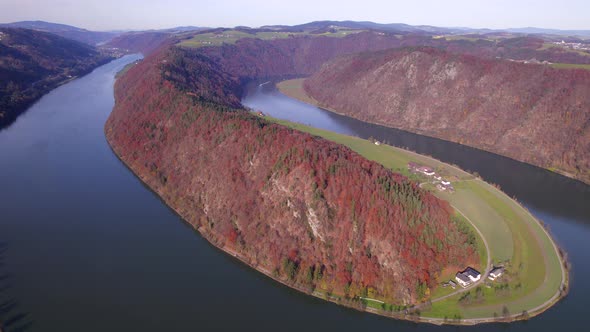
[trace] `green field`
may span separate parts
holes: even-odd
[[[590,64],[579,64],[561,63],[555,63],[551,64],[551,68],[552,67],[560,69],[583,69],[590,70]]]
[[[408,161],[432,167],[442,176],[452,181],[456,192],[439,191],[433,186],[423,186],[439,197],[448,201],[458,211],[465,215],[482,234],[488,243],[492,264],[506,266],[506,274],[493,282],[486,279],[476,299],[468,303],[458,301],[464,293],[455,295],[437,302],[436,298],[453,292],[447,288],[438,288],[431,290],[433,303],[431,308],[421,311],[422,317],[445,318],[461,317],[466,318],[486,318],[501,317],[508,312],[512,315],[520,314],[525,311],[532,316],[553,304],[556,296],[560,291],[565,274],[561,259],[552,241],[540,223],[522,206],[495,187],[462,170],[429,157],[384,144],[377,145],[370,141],[327,131],[286,121],[269,118],[270,120],[291,128],[319,136],[346,146],[370,160],[375,161],[392,170],[403,174],[420,183],[427,182],[428,178],[411,174],[407,167]],[[306,96],[300,79],[282,82],[278,86],[283,93],[309,103],[316,103],[312,99]],[[485,271],[486,253],[480,239],[478,245],[481,261],[481,272]],[[449,279],[453,274],[441,276],[441,282]],[[475,294],[475,289],[470,289],[471,296]]]
[[[329,32],[316,34],[312,34],[308,32],[293,32],[271,31],[248,33],[243,31],[235,30],[218,31],[214,32],[200,33],[195,35],[191,38],[180,42],[179,45],[192,48],[210,46],[218,46],[224,44],[234,44],[237,40],[245,38],[255,38],[263,40],[283,39],[288,38],[307,35],[312,36],[321,36],[341,38],[351,34],[359,33],[366,30],[354,30],[350,29],[336,28],[334,32]]]

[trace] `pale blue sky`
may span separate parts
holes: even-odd
[[[382,23],[405,23],[415,25],[458,26],[481,28],[537,27],[563,29],[590,29],[590,0],[562,0],[558,1],[536,0],[490,0],[486,1],[468,0],[406,0],[402,1],[386,0],[325,1],[319,0],[253,0],[245,1],[223,0],[210,1],[192,0],[0,0],[0,23],[27,20],[42,20],[73,25],[94,30],[129,29],[154,29],[188,25],[216,27],[220,26],[229,27],[244,25],[254,27],[272,24],[298,24],[318,20],[364,20]]]

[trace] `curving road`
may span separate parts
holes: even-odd
[[[467,287],[458,289],[458,290],[449,294],[431,300],[430,302],[433,303],[441,301],[445,299],[472,289],[483,282],[489,273],[491,269],[491,252],[487,241],[480,230],[477,227],[462,211],[452,204],[450,205],[466,219],[466,220],[470,222],[477,232],[484,243],[486,249],[487,259],[485,270],[481,275],[481,279]],[[419,187],[422,188],[422,186],[428,182],[419,183]]]
[[[467,291],[482,283],[485,279],[489,273],[491,269],[491,254],[488,243],[486,239],[481,232],[477,227],[463,212],[453,205],[450,205],[458,212],[467,220],[471,223],[483,241],[486,249],[487,259],[485,271],[481,274],[481,279],[467,287],[459,289],[456,291],[446,295],[431,300],[430,302],[433,303],[443,300],[447,298]]]
[[[455,206],[451,204],[451,206],[471,223],[482,239],[486,248],[487,254],[487,263],[485,271],[482,275],[482,277],[478,282],[474,283],[468,287],[460,289],[449,294],[431,300],[430,303],[438,302],[453,296],[467,291],[472,289],[484,281],[491,269],[491,254],[488,243],[486,239],[474,223],[459,209]],[[526,311],[530,314],[536,313],[538,311],[548,307],[552,303],[559,299],[561,295],[561,289],[549,299],[543,303]],[[562,280],[560,289],[565,288],[566,278],[566,273],[557,246],[545,228],[541,227],[543,231],[550,239],[554,250],[560,258],[561,264]],[[481,318],[461,319],[460,323],[467,324],[473,324],[498,321],[498,317],[483,317]],[[420,317],[420,321],[436,324],[442,324],[448,321],[441,318],[436,318]],[[521,317],[523,313],[519,313],[504,317],[504,319],[512,319]],[[537,220],[526,208],[525,211],[535,220]],[[425,305],[423,304],[416,307],[419,309]],[[420,183],[420,187],[426,183]]]

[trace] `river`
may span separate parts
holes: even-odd
[[[197,330],[312,331],[407,330],[456,331],[455,327],[437,327],[393,320],[345,308],[296,292],[269,279],[212,246],[168,208],[115,157],[104,138],[103,126],[114,105],[113,86],[115,73],[140,56],[135,55],[116,60],[47,94],[0,134],[0,319],[7,331],[189,331]],[[460,146],[343,118],[282,96],[268,84],[266,89],[254,88],[243,103],[279,117],[295,116],[294,120],[337,131],[346,128],[348,134],[373,137],[435,156],[478,172],[492,182],[499,183],[510,195],[514,195],[538,217],[549,224],[559,244],[568,251],[574,266],[572,292],[566,299],[542,315],[528,322],[507,325],[495,324],[476,327],[480,331],[512,330],[517,331],[550,331],[564,326],[585,327],[586,299],[590,298],[590,288],[582,279],[590,273],[590,265],[583,256],[590,250],[589,186],[511,160]]]

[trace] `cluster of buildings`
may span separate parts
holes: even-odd
[[[432,168],[426,166],[415,164],[417,163],[410,162],[408,164],[408,168],[411,173],[418,174],[422,174],[433,179],[433,183],[436,184],[437,189],[441,191],[447,190],[454,191],[454,189],[450,181],[443,178],[435,172]]]
[[[590,51],[590,45],[577,42],[566,42],[563,40],[560,42],[553,42],[552,44],[559,46],[576,50],[581,50]]]
[[[480,280],[481,278],[481,273],[473,268],[468,266],[464,271],[458,272],[455,276],[456,283],[452,280],[448,282],[443,284],[443,287],[449,286],[455,287],[457,283],[464,288]],[[503,275],[504,271],[504,267],[495,267],[488,273],[488,279],[492,281],[496,280],[498,278]]]

